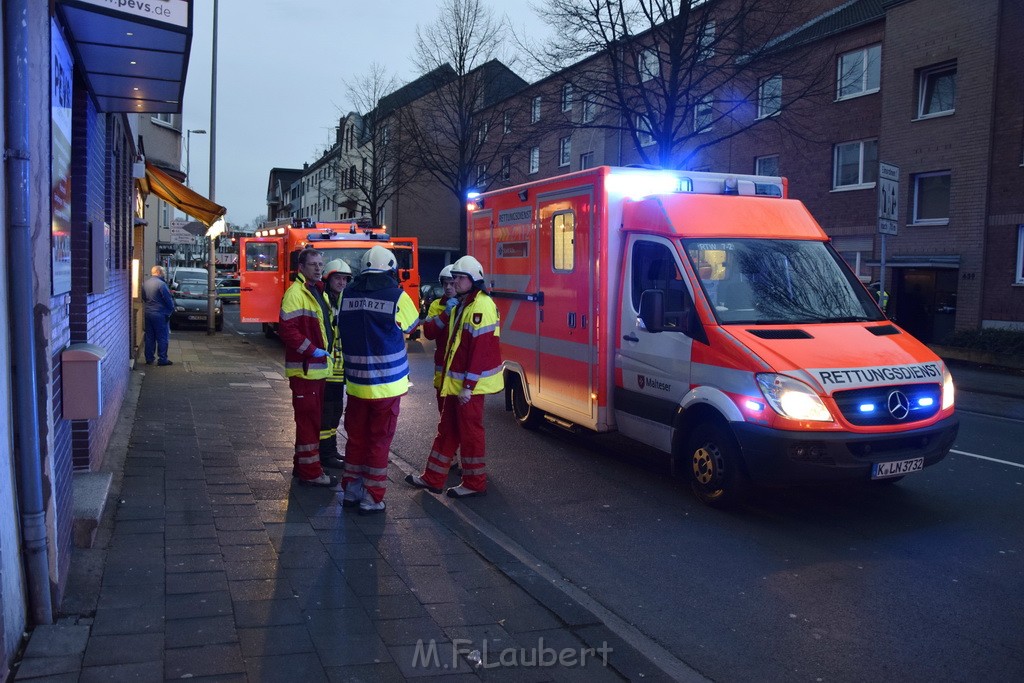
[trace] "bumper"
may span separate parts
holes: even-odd
[[[172,326],[181,328],[190,327],[207,327],[208,316],[206,311],[199,312],[195,311],[176,312],[170,317],[170,322]],[[215,314],[215,325],[223,324],[223,313],[222,311]]]
[[[957,436],[959,424],[956,414],[932,425],[909,431],[887,434],[867,434],[781,431],[747,423],[730,423],[739,444],[748,473],[753,481],[765,483],[790,483],[837,480],[868,480],[874,463],[923,457],[925,466],[935,464],[945,457]]]

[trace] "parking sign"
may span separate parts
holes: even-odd
[[[899,167],[882,162],[879,166],[878,230],[880,234],[897,235],[898,227]]]

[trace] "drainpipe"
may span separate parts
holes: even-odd
[[[29,608],[34,625],[53,624],[49,574],[42,475],[42,449],[37,384],[36,322],[34,313],[30,210],[31,190],[30,185],[28,63],[28,0],[6,0],[4,14],[4,45],[6,108],[6,195],[9,220],[10,324],[13,357],[17,359],[13,374],[15,417],[17,428],[17,472],[24,558],[28,584]]]

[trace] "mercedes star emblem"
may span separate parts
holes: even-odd
[[[910,403],[908,397],[900,391],[893,391],[889,394],[887,403],[889,412],[895,420],[903,420],[909,415],[910,409]]]

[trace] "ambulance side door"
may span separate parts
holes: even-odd
[[[595,380],[596,336],[593,320],[595,284],[593,280],[593,187],[588,185],[538,195],[538,284],[544,300],[539,309],[538,381],[532,401],[544,410],[585,426],[592,426],[596,419],[596,403],[592,396]]]
[[[620,431],[630,437],[670,453],[672,425],[678,406],[689,389],[692,339],[683,332],[686,316],[692,315],[693,305],[692,291],[675,245],[664,237],[632,234],[627,238],[623,268],[623,289],[620,308],[619,337],[616,343],[616,385],[614,389],[615,418]],[[663,292],[666,330],[650,332],[639,318],[641,297],[647,289]]]
[[[276,323],[279,318],[284,280],[282,254],[283,240],[263,238],[242,238],[240,248],[240,321],[244,323]]]

